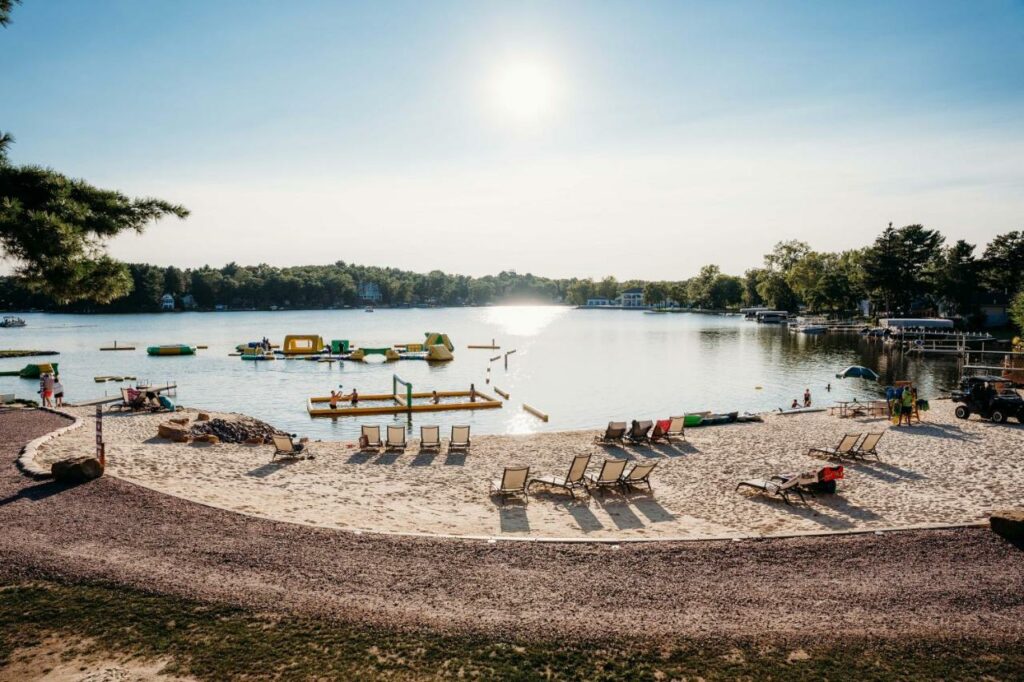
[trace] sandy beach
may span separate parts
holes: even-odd
[[[474,436],[470,454],[421,454],[414,439],[404,453],[364,453],[351,442],[311,442],[315,459],[271,462],[272,446],[170,442],[156,437],[157,425],[169,415],[104,413],[109,474],[170,495],[234,511],[277,520],[335,528],[375,532],[531,538],[654,539],[772,535],[983,522],[992,509],[1018,503],[1024,496],[1024,426],[956,420],[949,401],[934,401],[922,424],[896,428],[883,419],[843,419],[823,413],[788,416],[767,415],[764,422],[688,429],[685,442],[649,447],[604,447],[593,442],[598,430],[521,436]],[[487,487],[505,465],[529,465],[536,475],[564,475],[574,454],[592,454],[591,471],[596,473],[604,459],[657,460],[652,491],[582,495],[575,503],[567,493],[534,485],[528,504],[491,497]],[[834,446],[843,433],[885,430],[879,449],[881,461],[848,463],[837,493],[788,507],[781,499],[734,490],[738,480],[813,469],[829,463],[807,452],[812,446]],[[84,419],[84,425],[45,444],[36,456],[39,464],[93,450],[93,409],[68,408]],[[188,410],[177,415],[195,420],[197,412]],[[242,419],[241,415],[212,414],[226,419]]]

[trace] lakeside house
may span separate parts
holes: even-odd
[[[358,285],[358,295],[363,303],[371,303],[376,304],[381,302],[383,298],[379,285],[375,282],[360,282]]]
[[[160,300],[160,309],[163,311],[173,311],[175,308],[175,300],[173,296],[169,293],[165,293]]]
[[[613,299],[599,297],[589,298],[585,304],[578,307],[587,308],[631,309],[646,309],[651,307],[644,304],[644,296],[642,288],[637,287],[624,290],[620,295]]]

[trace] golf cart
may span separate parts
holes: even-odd
[[[1012,387],[1012,383],[1000,377],[992,376],[972,376],[962,378],[960,388],[952,393],[952,401],[962,403],[955,408],[956,418],[967,419],[973,413],[997,423],[1003,423],[1011,416],[1024,424],[1024,400]]]

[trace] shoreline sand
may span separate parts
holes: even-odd
[[[936,400],[920,426],[894,428],[884,419],[841,419],[821,413],[788,416],[766,415],[765,422],[687,429],[686,442],[650,447],[603,447],[592,442],[597,430],[513,436],[474,436],[470,454],[422,454],[414,439],[404,453],[360,454],[352,442],[311,442],[316,459],[271,462],[272,446],[180,444],[156,438],[157,426],[168,414],[104,414],[109,474],[154,490],[216,507],[275,520],[354,531],[456,536],[540,539],[700,539],[888,529],[983,522],[992,509],[1024,500],[1024,426],[955,420],[950,402]],[[487,487],[505,465],[531,465],[531,475],[564,475],[574,454],[592,453],[591,472],[607,457],[659,461],[652,478],[654,492],[584,494],[575,502],[563,492],[535,485],[528,504],[490,497]],[[846,478],[840,482],[838,494],[810,499],[807,505],[788,506],[780,499],[734,491],[738,480],[820,467],[829,462],[806,452],[813,446],[833,446],[845,432],[887,431],[879,447],[881,462],[846,463]],[[44,467],[56,459],[93,450],[94,436],[90,408],[68,408],[86,423],[40,446],[36,462]],[[211,413],[215,418],[240,419],[243,415]],[[177,416],[196,417],[197,411],[187,410]]]

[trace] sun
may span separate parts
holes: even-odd
[[[535,123],[550,115],[554,109],[557,92],[556,78],[553,68],[542,61],[533,59],[518,59],[501,64],[494,73],[490,82],[492,105],[502,117],[514,123],[526,124]]]

